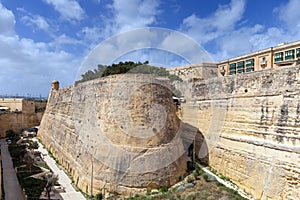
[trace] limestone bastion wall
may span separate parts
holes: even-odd
[[[148,188],[157,188],[163,186],[168,186],[176,183],[186,170],[186,159],[182,140],[178,135],[180,121],[176,114],[176,108],[172,99],[172,93],[169,89],[169,83],[167,79],[154,77],[149,75],[142,75],[127,74],[123,75],[115,75],[82,83],[57,90],[51,90],[47,106],[38,134],[41,140],[52,153],[66,168],[71,174],[75,184],[86,193],[90,194],[91,184],[95,195],[100,192],[105,194],[112,193],[128,196],[137,192],[144,192]]]
[[[300,84],[300,67],[296,66],[230,76],[214,78],[201,81],[190,82],[176,86],[184,91],[186,96],[186,103],[182,105],[181,117],[184,122],[198,128],[203,135],[208,148],[207,152],[199,152],[198,157],[203,157],[208,154],[210,165],[219,172],[226,176],[256,199],[300,199]]]

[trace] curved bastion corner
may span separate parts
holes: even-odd
[[[41,140],[59,162],[70,172],[76,186],[89,195],[92,189],[93,194],[102,193],[111,193],[129,196],[137,192],[144,192],[148,189],[174,185],[186,171],[186,158],[182,139],[178,136],[180,121],[176,114],[176,107],[173,102],[168,79],[160,78],[149,75],[124,74],[110,76],[77,84],[60,89],[56,86],[52,86],[46,110],[40,126],[39,135]]]

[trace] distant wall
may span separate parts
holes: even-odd
[[[219,76],[218,75],[218,71],[217,64],[215,63],[198,63],[200,64],[195,64],[173,68],[169,68],[167,69],[170,73],[178,76],[182,79],[184,80],[191,79],[205,79],[215,77]]]
[[[34,113],[35,111],[35,102],[33,101],[28,100],[20,98],[0,98],[0,106],[2,106],[10,108],[10,111],[22,111],[24,113]]]
[[[208,146],[209,164],[219,172],[228,177],[235,183],[256,199],[300,199],[300,66],[295,67],[281,68],[232,76],[215,78],[187,83],[178,87],[186,91],[187,102],[182,107],[182,117],[183,121],[198,128],[203,135]],[[200,157],[206,153],[200,152]]]
[[[41,121],[43,114],[44,113],[29,113],[31,114],[23,113],[3,113],[5,114],[0,114],[0,137],[5,137],[6,135],[6,131],[8,130],[12,130],[18,132],[20,132],[21,129],[27,129],[31,127],[39,125]]]
[[[30,114],[35,113],[35,102],[33,101],[23,100],[22,103],[22,113],[26,113]]]
[[[21,111],[22,109],[22,103],[23,99],[15,98],[0,98],[0,106],[2,106],[10,108],[11,111]]]

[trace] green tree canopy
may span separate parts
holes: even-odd
[[[178,76],[174,75],[170,75],[166,68],[160,67],[151,66],[148,61],[143,62],[145,63],[138,62],[136,63],[131,61],[127,61],[125,62],[119,62],[118,64],[114,64],[107,66],[102,65],[98,65],[97,69],[93,70],[94,71],[90,70],[85,73],[81,75],[82,79],[75,82],[78,83],[83,82],[94,79],[111,75],[118,74],[130,73],[133,74],[152,74],[158,76],[166,76],[170,78],[171,82],[176,81],[182,81]]]

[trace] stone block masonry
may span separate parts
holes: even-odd
[[[300,66],[293,66],[231,76],[220,77],[199,81],[187,82],[176,87],[185,89],[187,100],[182,106],[182,120],[186,123],[197,127],[204,137],[208,148],[209,164],[215,169],[230,179],[256,199],[300,199],[300,77]],[[200,151],[199,157],[203,156]]]
[[[44,113],[4,113],[0,114],[0,137],[2,137],[2,138],[6,136],[6,131],[8,130],[12,130],[18,133],[23,129],[27,129],[33,127],[33,126],[37,126],[40,124],[43,114]]]
[[[177,137],[180,121],[176,114],[176,108],[173,102],[168,80],[147,75],[124,74],[126,75],[115,75],[82,83],[57,90],[51,90],[46,110],[38,134],[43,143],[71,174],[76,185],[89,195],[92,187],[93,194],[101,193],[106,194],[118,194],[126,196],[145,191],[150,188],[158,188],[162,186],[169,186],[176,183],[186,171],[186,157],[184,151],[184,146],[181,138]]]

